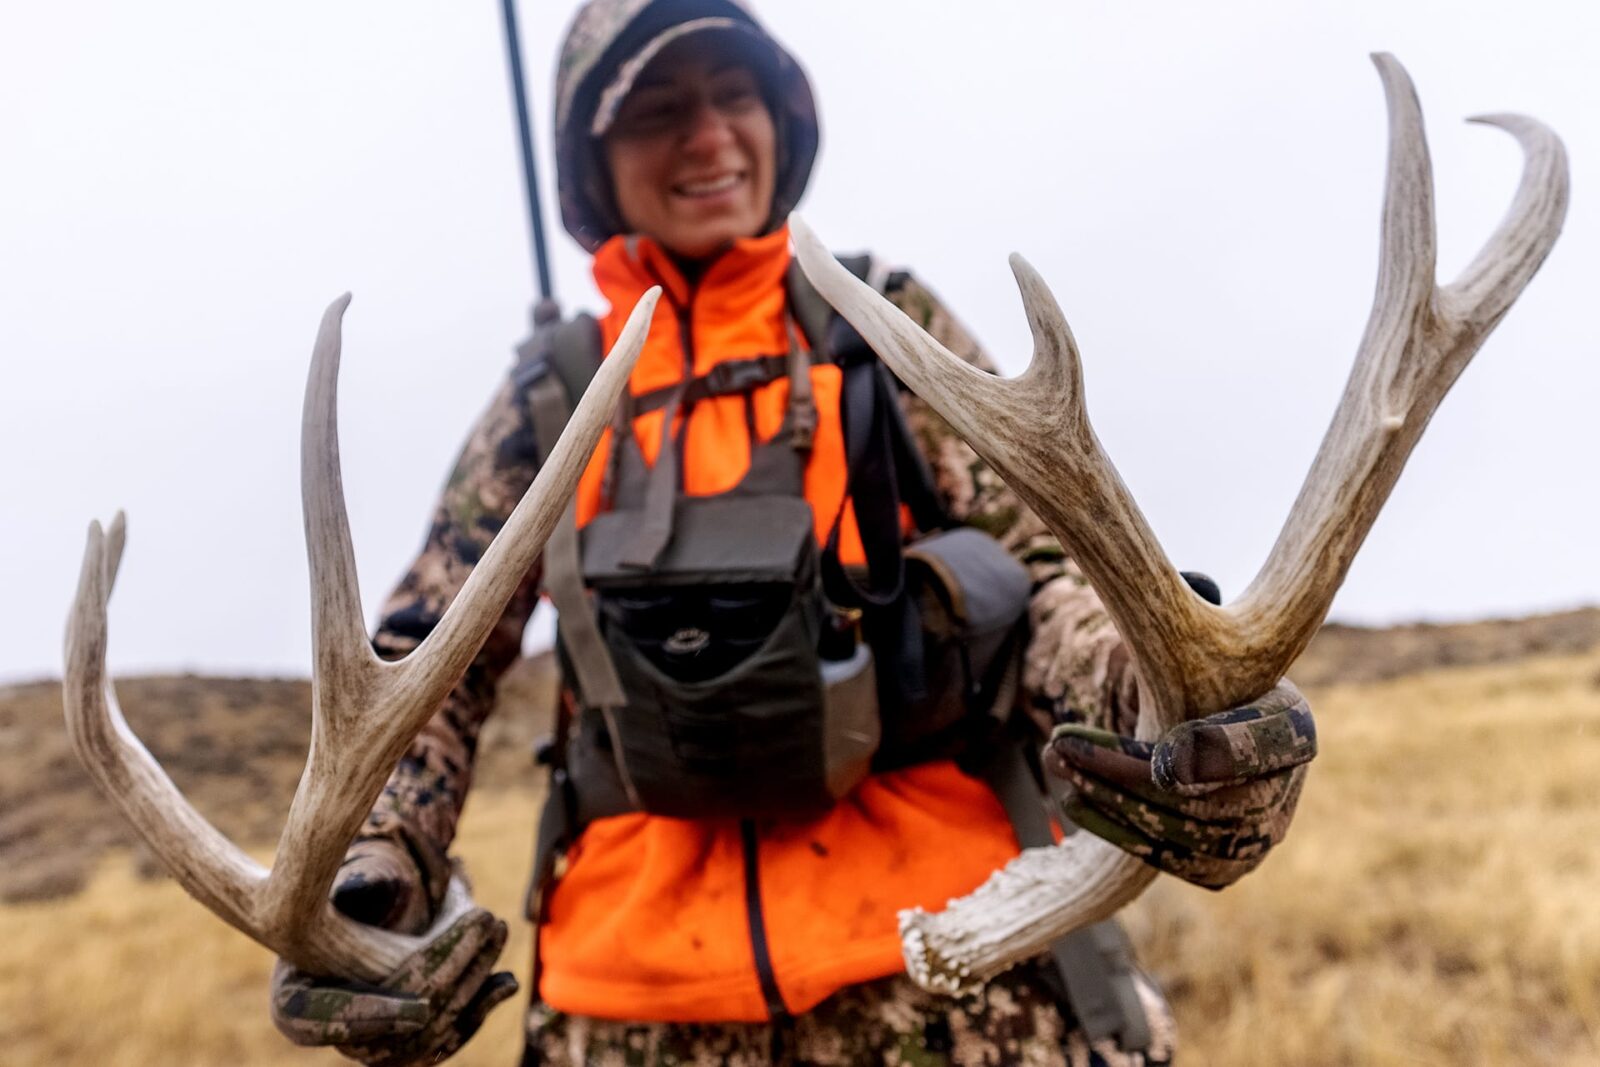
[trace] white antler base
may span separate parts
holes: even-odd
[[[923,988],[949,994],[966,993],[1019,961],[1044,952],[1052,941],[1082,926],[1104,919],[1137,897],[1156,878],[1155,870],[1106,842],[1080,831],[1054,847],[1027,849],[969,895],[952,901],[943,912],[930,913],[919,908],[900,912],[899,923],[908,975]]]

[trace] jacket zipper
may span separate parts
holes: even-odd
[[[750,819],[741,819],[740,828],[745,887],[746,919],[758,981],[770,1018],[775,1021],[789,1018],[790,1014],[777,984],[772,961],[760,889],[758,844],[755,822]],[[698,288],[698,284],[689,286],[688,298],[683,305],[675,305],[678,319],[683,360],[682,381],[688,381],[694,376],[695,360],[692,313],[694,299]],[[670,287],[663,282],[663,292],[670,294]],[[664,417],[671,419],[674,413],[669,411]]]
[[[771,959],[760,889],[757,834],[754,819],[741,819],[740,824],[745,880],[745,900],[748,924],[757,976],[770,1018],[777,1021],[790,1015],[778,987]]]
[[[678,322],[682,360],[681,383],[692,379],[694,370],[694,346],[692,322],[693,305],[699,288],[699,280],[689,281],[685,278],[687,293],[686,300],[681,304],[674,298],[672,285],[655,269],[653,264],[645,263],[645,270],[661,289],[663,296],[673,308]]]
[[[695,359],[693,325],[693,306],[699,285],[695,283],[689,283],[686,302],[681,306],[674,306],[678,316],[683,365],[681,371],[679,389],[685,389],[694,376]],[[663,414],[666,437],[662,440],[672,447],[681,442],[686,444],[689,413],[689,406],[680,402],[675,409],[665,410]],[[680,450],[677,459],[678,493],[682,492],[686,476],[686,450]],[[674,418],[681,418],[681,437],[674,440],[670,432]],[[658,456],[657,463],[663,458]]]
[[[695,358],[692,313],[695,294],[695,288],[691,287],[687,302],[678,310],[680,333],[680,344],[683,354],[682,382],[687,382],[694,377]]]

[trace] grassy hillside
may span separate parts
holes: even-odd
[[[1291,838],[1258,873],[1221,895],[1163,880],[1128,915],[1144,961],[1166,984],[1180,1013],[1186,1065],[1576,1065],[1600,1061],[1600,791],[1600,651],[1431,671],[1387,680],[1311,687],[1324,743]],[[83,891],[15,902],[0,907],[0,1061],[18,1067],[51,1064],[191,1065],[339,1063],[337,1056],[302,1054],[271,1030],[264,1004],[269,956],[201,910],[170,882],[138,878],[129,853],[115,850],[88,864]],[[519,907],[537,796],[521,753],[536,724],[502,724],[485,782],[468,809],[460,845],[484,903],[510,917]],[[518,1055],[518,1011],[506,1006],[455,1063],[507,1065]],[[22,842],[13,805],[0,805],[0,848],[9,845],[8,876],[30,855],[49,867],[47,820],[32,815]],[[237,789],[202,805],[244,826],[276,806]],[[518,926],[505,965],[524,971],[529,939]],[[237,776],[258,773],[257,793],[280,788],[272,774],[235,764]],[[7,720],[0,716],[0,758],[16,755],[5,743]],[[206,771],[185,771],[205,795]],[[535,671],[521,681],[538,687],[548,680]]]

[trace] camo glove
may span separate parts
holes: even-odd
[[[1061,804],[1066,815],[1078,825],[1159,869],[1206,888],[1221,889],[1255,868],[1286,833],[1298,800],[1308,762],[1316,753],[1315,727],[1308,704],[1287,679],[1249,705],[1183,723],[1152,744],[1071,721],[1056,727],[1044,755],[1045,769],[1071,786]]]
[[[294,1044],[315,1046],[332,1045],[347,1057],[372,1067],[405,1067],[442,1062],[473,1037],[490,1010],[517,991],[517,982],[509,972],[491,973],[508,935],[506,925],[482,908],[471,908],[440,935],[407,957],[379,986],[314,978],[280,960],[273,973],[272,1013],[275,1024]]]
[[[335,1046],[342,1054],[372,1067],[405,1067],[442,1062],[466,1043],[492,1009],[517,991],[517,982],[509,972],[492,972],[508,934],[504,924],[483,908],[469,908],[442,933],[412,954],[379,985],[312,976],[279,959],[271,982],[271,1013],[275,1026],[296,1045]],[[442,902],[451,871],[447,860],[406,849],[387,839],[368,839],[352,845],[331,898],[337,908],[358,921],[414,934],[424,931]],[[441,866],[443,870],[424,874],[419,867]]]

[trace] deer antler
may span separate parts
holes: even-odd
[[[1565,150],[1555,133],[1529,117],[1499,115],[1477,118],[1517,136],[1527,158],[1522,181],[1508,216],[1455,283],[1437,286],[1431,170],[1419,104],[1406,72],[1392,55],[1373,56],[1386,90],[1390,125],[1389,162],[1378,280],[1373,310],[1342,400],[1287,522],[1259,574],[1234,604],[1214,608],[1190,591],[1168,559],[1095,436],[1085,410],[1078,350],[1060,310],[1041,278],[1018,256],[1011,259],[1035,340],[1034,360],[1022,377],[1006,380],[984,373],[954,357],[832,259],[800,220],[791,221],[800,262],[819,291],[851,322],[899,377],[936,409],[1044,520],[1094,585],[1135,659],[1140,683],[1139,737],[1151,740],[1182,721],[1245,703],[1272,687],[1310,640],[1417,440],[1448,389],[1542,263],[1561,229],[1569,193]],[[1055,848],[1029,850],[974,892],[938,914],[902,912],[901,931],[910,974],[927,988],[953,991],[991,975],[1129,902],[1155,878],[1152,869],[1099,839],[1079,832]]]
[[[120,563],[125,529],[120,513],[105,533],[93,522],[67,633],[64,697],[68,733],[84,766],[190,894],[236,928],[307,971],[376,982],[454,919],[465,898],[458,886],[433,929],[416,939],[357,923],[333,909],[327,896],[345,851],[404,750],[467,667],[546,542],[623,390],[645,338],[659,291],[654,288],[640,300],[543,468],[434,631],[405,659],[389,663],[376,658],[365,630],[340,473],[335,415],[341,320],[350,296],[342,296],[327,309],[318,332],[306,394],[302,438],[302,495],[310,569],[314,642],[313,725],[309,756],[270,871],[261,867],[219,832],[191,806],[122,719],[106,670],[107,602]]]

